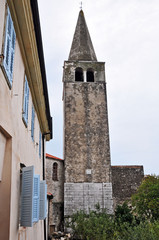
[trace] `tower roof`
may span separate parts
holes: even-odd
[[[93,61],[97,61],[96,55],[94,50],[92,42],[90,36],[85,19],[83,11],[81,10],[79,13],[78,19],[75,31],[71,48],[69,58],[68,60],[76,60]]]

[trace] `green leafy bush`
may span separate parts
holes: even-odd
[[[121,219],[115,216],[113,217],[108,215],[104,212],[96,211],[90,211],[89,215],[82,211],[78,212],[72,216],[72,219],[68,226],[72,228],[72,239],[77,240],[159,240],[159,222],[155,222],[151,223],[146,220],[145,222],[141,222],[138,224],[135,222],[134,217],[130,217],[129,212],[125,203],[123,209],[127,209],[124,218],[121,213]],[[128,213],[128,218],[126,217]]]
[[[127,223],[132,224],[132,223],[134,219],[132,212],[131,207],[130,208],[126,202],[124,202],[123,205],[119,205],[116,207],[115,214],[115,221],[117,221],[117,223]]]
[[[134,208],[134,211],[140,218],[145,219],[149,219],[153,221],[159,219],[159,177],[153,176],[148,176],[148,177],[144,179],[139,188],[137,192],[137,193],[132,196],[132,204]]]

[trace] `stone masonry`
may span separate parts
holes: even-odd
[[[70,215],[80,209],[87,211],[90,209],[93,210],[98,202],[102,208],[106,208],[109,213],[113,213],[112,187],[111,178],[110,155],[108,120],[106,91],[105,72],[105,64],[102,62],[98,62],[94,50],[88,30],[85,20],[83,11],[81,9],[79,16],[74,36],[68,61],[65,61],[63,77],[64,87],[63,99],[64,103],[64,148],[65,170],[64,197],[64,213],[65,217]],[[78,69],[80,69],[81,78],[79,82],[76,77],[76,73]],[[88,79],[89,71],[91,71],[91,83]]]
[[[94,210],[96,209],[96,205],[99,204],[101,209],[106,209],[108,214],[109,212],[111,215],[113,211],[112,206],[112,199],[111,201],[112,195],[112,187],[111,183],[90,183],[84,182],[86,183],[65,183],[65,194],[64,192],[65,198],[65,216],[69,216],[78,211],[81,210],[85,211],[87,214],[89,211],[89,209]]]
[[[144,173],[143,166],[112,166],[112,177],[113,191],[114,207],[119,204],[121,204],[125,201],[127,200],[129,201],[132,195],[133,194],[134,194],[140,185],[144,177]]]
[[[65,72],[64,92],[65,126],[65,165],[65,182],[111,182],[110,163],[110,150],[109,143],[108,120],[107,112],[106,91],[106,87],[104,69],[104,63],[77,63],[65,62],[64,70]],[[72,76],[75,71],[76,66],[81,66],[84,70],[91,66],[94,70],[95,74],[95,82],[91,83],[84,82],[84,83],[75,82],[74,78],[68,76],[68,72]],[[91,169],[91,174],[86,174],[87,169]]]
[[[61,159],[56,157],[49,154],[46,154],[46,180],[48,188],[47,191],[53,194],[53,198],[50,202],[49,217],[50,233],[52,233],[54,231],[58,231],[62,230],[63,226],[63,214],[64,194],[64,161]],[[53,164],[56,163],[57,163],[58,168],[57,169],[57,181],[53,180]]]

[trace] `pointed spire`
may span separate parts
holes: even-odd
[[[69,58],[68,60],[74,60],[93,61],[97,61],[96,55],[94,50],[92,42],[90,36],[85,19],[84,14],[82,10],[80,10],[79,15],[73,40],[70,52]]]

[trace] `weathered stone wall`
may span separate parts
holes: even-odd
[[[64,71],[64,134],[65,132],[64,141],[65,175],[65,182],[75,182],[73,183],[82,182],[111,182],[110,155],[108,121],[107,111],[106,88],[104,69],[104,63],[82,62],[65,62]],[[95,82],[75,82],[75,67],[82,67],[84,72],[90,67],[94,70]]]
[[[144,177],[144,173],[143,166],[112,166],[112,181],[113,191],[114,207],[119,204],[122,204],[124,201],[129,200],[130,200],[132,194],[134,194],[139,186],[140,186],[141,182]]]
[[[55,229],[55,231],[61,230],[62,226],[63,218],[63,213],[64,195],[64,162],[63,160],[59,160],[47,157],[46,160],[46,181],[48,185],[48,187],[47,191],[53,194],[53,198],[50,202],[49,217],[50,218],[49,221],[50,226],[53,226],[49,229]],[[52,178],[53,172],[53,164],[56,162],[58,165],[58,181],[54,181]]]
[[[108,120],[107,105],[106,88],[104,63],[97,62],[75,61],[71,62],[67,61],[64,66],[64,132],[64,147],[65,169],[64,201],[64,215],[69,216],[76,211],[81,209],[87,212],[95,209],[95,206],[98,202],[102,208],[107,208],[107,212],[112,213],[113,209],[111,176],[110,154]],[[75,82],[75,69],[78,67],[83,68],[84,82]],[[87,75],[86,73],[88,68],[93,69],[94,75],[94,82],[87,82]]]
[[[64,215],[66,216],[70,216],[74,213],[80,210],[83,210],[88,213],[89,209],[94,210],[95,210],[96,205],[99,204],[102,209],[106,209],[108,213],[112,214],[113,213],[113,209],[112,188],[112,184],[110,183],[65,183],[64,187],[65,191],[64,195],[65,195]]]

